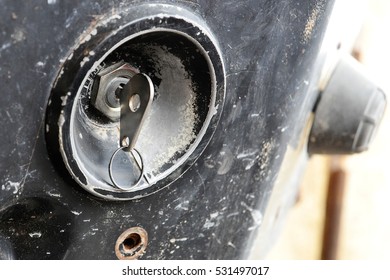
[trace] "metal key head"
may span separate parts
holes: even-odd
[[[154,94],[154,88],[151,80],[146,74],[137,74],[131,78],[129,82],[125,85],[120,95],[120,145],[124,150],[129,152],[134,148],[143,124],[150,109]]]

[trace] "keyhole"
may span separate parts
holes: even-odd
[[[137,94],[135,94],[130,98],[129,103],[129,107],[132,112],[136,112],[140,107],[141,103],[140,96]]]
[[[117,101],[118,102],[119,102],[121,93],[125,85],[125,83],[120,83],[118,87],[115,91],[115,97]]]

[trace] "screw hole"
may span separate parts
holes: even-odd
[[[137,247],[141,244],[141,237],[140,235],[136,233],[132,233],[124,240],[122,244],[123,244],[123,248],[125,251],[129,251]]]
[[[116,243],[115,250],[116,256],[120,259],[125,259],[127,260],[136,259],[143,255],[145,252],[148,240],[147,233],[143,228],[138,227],[134,227],[127,230],[120,235]]]

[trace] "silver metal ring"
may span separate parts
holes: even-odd
[[[144,176],[144,166],[143,159],[140,153],[134,148],[129,152],[133,157],[141,173],[135,184],[132,185],[127,187],[120,186],[115,180],[113,174],[112,166],[113,160],[117,153],[127,147],[119,147],[113,154],[110,160],[109,165],[109,176],[114,186],[122,190],[129,190],[137,186],[141,181],[141,180]],[[134,153],[135,151],[140,160],[140,164]]]

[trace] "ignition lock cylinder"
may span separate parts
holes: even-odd
[[[225,81],[224,68],[218,45],[202,19],[185,10],[172,6],[146,5],[134,15],[134,20],[123,23],[119,17],[99,25],[87,41],[80,44],[67,59],[51,93],[46,120],[48,129],[46,133],[49,151],[55,162],[62,158],[58,167],[73,178],[79,185],[96,196],[111,200],[128,200],[152,194],[175,181],[195,162],[212,137],[222,111],[225,91]],[[90,51],[85,58],[86,49]]]

